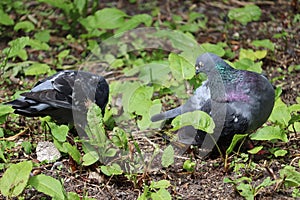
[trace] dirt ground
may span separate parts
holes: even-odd
[[[185,18],[189,9],[193,8],[193,11],[203,13],[208,17],[207,30],[199,30],[196,36],[199,43],[208,42],[214,43],[221,42],[231,43],[234,52],[241,48],[249,48],[252,40],[259,39],[270,39],[275,45],[275,52],[263,60],[264,73],[271,79],[277,78],[273,85],[282,87],[282,97],[285,103],[290,105],[295,103],[300,91],[300,75],[299,71],[288,72],[288,66],[300,64],[300,23],[293,23],[294,16],[299,12],[299,1],[257,1],[256,3],[263,11],[260,21],[249,23],[245,26],[235,22],[232,28],[225,29],[228,18],[226,17],[229,9],[248,4],[248,2],[233,0],[226,1],[184,1],[180,2],[176,1],[151,2],[138,1],[139,6],[145,5],[144,10],[137,10],[134,5],[126,3],[128,1],[118,1],[115,5],[129,14],[150,13],[152,6],[159,6],[161,11],[161,20],[168,20],[175,13]],[[230,170],[225,172],[223,160],[219,158],[200,158],[192,151],[188,151],[179,158],[172,167],[142,174],[137,174],[134,181],[129,181],[124,175],[109,177],[105,176],[95,167],[70,170],[73,161],[69,159],[62,159],[64,166],[60,171],[51,170],[52,165],[45,165],[37,170],[57,178],[61,178],[67,191],[73,191],[79,194],[84,194],[97,199],[136,199],[142,192],[142,184],[165,179],[170,180],[172,186],[168,190],[174,199],[243,199],[237,192],[232,184],[223,184],[223,177],[236,178],[237,174]],[[279,177],[278,171],[282,168],[282,164],[289,164],[292,160],[294,155],[299,155],[299,136],[290,138],[290,142],[286,144],[280,143],[275,145],[290,150],[289,156],[281,159],[263,159],[255,161],[258,166],[256,171],[245,171],[245,176],[250,176],[257,185],[268,176]],[[282,188],[278,190],[274,186],[264,189],[257,195],[256,199],[292,199],[291,190]],[[182,167],[183,161],[191,157],[197,161],[196,170],[192,172],[186,172]],[[33,199],[50,198],[31,189],[26,189],[26,199]],[[283,31],[288,32],[288,37],[276,39],[272,37]],[[32,142],[44,140],[43,136],[32,138]],[[104,1],[102,7],[112,4]],[[233,161],[234,157],[230,157],[229,162]],[[238,33],[239,39],[234,38]],[[291,146],[297,147],[291,150]],[[144,145],[141,140],[140,146]]]

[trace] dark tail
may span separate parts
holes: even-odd
[[[179,107],[174,109],[158,114],[154,115],[151,117],[151,121],[154,122],[167,119],[176,117],[177,116],[181,114],[182,114],[182,110],[181,106]]]

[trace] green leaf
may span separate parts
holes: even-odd
[[[250,184],[240,183],[236,188],[239,192],[241,195],[242,196],[246,198],[246,200],[254,200],[254,192],[252,186]]]
[[[139,75],[139,79],[143,81],[145,84],[152,83],[159,84],[166,87],[171,87],[170,76],[167,75],[171,72],[169,67],[170,66],[165,63],[155,63],[153,62],[141,67],[140,70]]]
[[[282,101],[279,97],[275,102],[275,104],[272,112],[269,118],[269,120],[275,123],[277,123],[285,127],[288,126],[289,122],[291,118],[291,116],[288,108],[286,104],[282,102]]]
[[[160,189],[159,191],[155,193],[151,193],[151,196],[152,200],[171,200],[172,198],[169,192],[165,189]]]
[[[81,16],[83,13],[84,8],[88,5],[86,5],[88,1],[84,0],[74,0],[74,4],[79,12]]]
[[[3,51],[3,53],[8,54],[8,58],[14,57],[17,56],[21,58],[23,60],[27,60],[28,56],[26,51],[25,51],[24,47],[29,45],[30,38],[28,37],[20,37],[16,39],[11,41],[8,43],[10,47],[11,48],[5,48]]]
[[[5,116],[11,113],[13,113],[14,109],[9,105],[0,104],[0,116]]]
[[[257,191],[262,188],[264,188],[272,185],[276,183],[276,181],[272,181],[269,176],[268,178],[267,176],[266,180],[265,178],[261,184],[260,184],[255,188],[256,190]]]
[[[191,50],[195,50],[199,50],[199,45],[195,38],[190,36],[190,35],[183,33],[184,32],[173,30],[175,31],[162,30],[158,30],[155,34],[155,36],[160,37],[167,39],[169,39],[171,42],[173,47],[187,53],[192,54]],[[193,58],[192,62],[195,62],[194,58],[196,57],[192,56]],[[202,53],[204,52],[203,48],[201,46],[202,52]],[[198,51],[197,52],[198,55]]]
[[[231,20],[235,20],[245,25],[249,22],[253,21],[257,21],[259,20],[262,13],[260,8],[258,6],[254,5],[246,5],[245,7],[239,8],[235,8],[230,10],[228,14],[229,19]]]
[[[30,154],[32,148],[32,144],[31,143],[27,141],[23,141],[21,145],[23,147],[26,154]]]
[[[125,22],[124,17],[128,16],[122,11],[118,9],[114,8],[105,8],[103,9],[98,11],[92,16],[88,16],[87,18],[79,20],[80,23],[89,30],[94,29],[99,29],[97,28],[104,29],[113,29],[118,28],[124,26]]]
[[[23,22],[19,22],[14,26],[14,30],[17,31],[21,29],[25,31],[23,32],[29,32],[35,29],[34,24],[32,22],[28,21],[21,21]]]
[[[153,94],[153,87],[143,86],[141,86],[134,91],[129,101],[129,112],[136,112],[136,113],[141,115],[144,113],[148,113],[150,106],[151,108],[152,103],[151,99]]]
[[[240,52],[239,59],[242,60],[243,58],[247,58],[253,61],[254,61],[258,59],[262,59],[266,57],[267,53],[267,51],[265,50],[260,50],[254,51],[251,49],[241,49]]]
[[[108,140],[108,139],[105,132],[102,115],[102,112],[99,106],[98,106],[94,103],[89,107],[88,111],[87,116],[88,125],[85,130],[88,135],[89,139],[96,145],[103,147],[107,144]]]
[[[157,182],[156,181],[152,181],[149,187],[151,188],[149,189],[165,189],[171,186],[170,181],[166,180],[161,180]]]
[[[45,174],[39,174],[41,175],[34,176],[30,178],[29,183],[32,186],[38,191],[50,196],[50,197],[63,200],[67,198],[65,197],[64,193],[65,193],[64,189],[59,181],[49,176],[43,175]]]
[[[123,171],[119,165],[115,163],[114,163],[110,166],[101,166],[101,170],[104,174],[108,176],[116,175],[120,175],[124,172]]]
[[[30,45],[33,49],[38,50],[44,50],[46,51],[50,49],[49,45],[47,43],[43,42],[39,41],[41,40],[30,39],[28,45]]]
[[[185,126],[189,126],[190,125],[194,127],[195,129],[202,130],[208,133],[213,133],[213,131],[215,127],[215,125],[211,117],[206,113],[202,111],[196,110],[198,111],[188,112],[181,115],[180,115],[173,119],[172,123],[173,129],[171,130],[177,130]]]
[[[135,28],[142,23],[143,23],[147,26],[150,26],[152,23],[152,17],[150,15],[146,14],[137,14],[139,15],[135,15],[130,19],[124,23],[124,25],[119,28],[116,33],[118,33],[117,34],[125,31],[134,29]]]
[[[99,160],[99,156],[97,152],[95,151],[90,151],[83,156],[83,161],[82,165],[85,166],[89,166],[93,164]]]
[[[272,51],[274,51],[275,47],[274,43],[273,43],[268,39],[265,39],[261,40],[256,40],[252,41],[252,42],[251,44],[257,47],[264,47],[271,50]]]
[[[283,169],[280,170],[280,177],[286,182],[284,182],[286,186],[291,187],[299,187],[300,185],[300,173],[298,171],[297,172],[293,166],[286,165]]]
[[[1,179],[0,180],[0,190],[3,195],[9,197],[15,197],[20,195],[26,186],[29,178],[30,173],[32,169],[32,162],[28,161],[24,161],[19,163],[10,165],[10,166],[4,173]]]
[[[172,145],[170,145],[163,151],[162,158],[162,166],[166,168],[167,167],[168,167],[174,163],[174,150]]]
[[[286,134],[281,130],[279,126],[274,126],[276,127],[270,126],[266,126],[258,130],[254,133],[250,135],[251,140],[264,140],[269,141],[274,139],[278,139],[283,141],[284,142],[288,142],[288,139]]]
[[[174,53],[170,53],[169,58],[170,68],[173,75],[177,80],[188,80],[194,77],[195,75],[195,67],[184,58]]]
[[[214,44],[208,43],[204,43],[200,45],[206,50],[205,51],[213,53],[221,57],[224,56],[225,52],[225,51],[222,46]]]
[[[68,154],[74,159],[74,162],[75,160],[77,164],[80,164],[81,162],[81,155],[79,151],[76,146],[73,146],[69,143],[65,142],[64,144],[63,142],[63,148],[67,149]]]
[[[241,58],[241,59],[235,62],[234,61],[234,66],[236,69],[252,71],[254,72],[261,73],[262,71],[262,67],[261,69],[262,63],[261,61],[257,62],[255,62],[252,60],[248,58]]]
[[[227,155],[231,153],[235,147],[238,142],[246,137],[247,137],[248,134],[235,134],[233,138],[229,147],[227,148],[226,153]]]
[[[124,150],[128,150],[128,140],[126,132],[122,129],[118,127],[114,127],[113,132],[112,140],[115,145],[120,148],[123,148]]]
[[[275,157],[281,157],[285,156],[288,152],[289,151],[281,149],[274,152]]]
[[[60,142],[65,142],[66,140],[67,135],[69,130],[69,127],[65,125],[58,125],[54,123],[48,122],[49,126],[50,126],[52,135]]]
[[[34,34],[35,39],[41,41],[41,42],[45,42],[45,43],[49,42],[50,38],[50,31],[48,30],[43,30]]]
[[[252,154],[256,154],[261,150],[263,149],[263,146],[259,146],[255,147],[250,150],[248,150],[248,153]]]
[[[196,163],[191,161],[192,160],[186,160],[183,165],[183,169],[187,170],[188,171],[194,171],[194,166],[195,168]]]
[[[0,24],[7,25],[7,26],[14,25],[14,20],[10,18],[11,17],[7,14],[0,8],[0,17],[1,21],[0,19]]]
[[[34,63],[29,67],[24,69],[25,74],[26,76],[33,75],[40,75],[48,73],[50,71],[50,67],[46,64],[38,63]]]
[[[81,200],[80,196],[76,193],[74,192],[68,192],[67,197],[68,200]],[[89,200],[85,198],[84,198],[84,200]]]

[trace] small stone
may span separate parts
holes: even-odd
[[[60,158],[61,156],[60,152],[58,150],[54,145],[52,142],[45,141],[43,142],[39,142],[36,149],[37,159],[37,160],[41,162],[47,160],[49,162],[54,162]]]

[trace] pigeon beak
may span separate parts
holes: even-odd
[[[200,69],[205,65],[201,62],[201,61],[195,65],[196,72],[196,76],[197,75],[202,72],[204,71]]]

